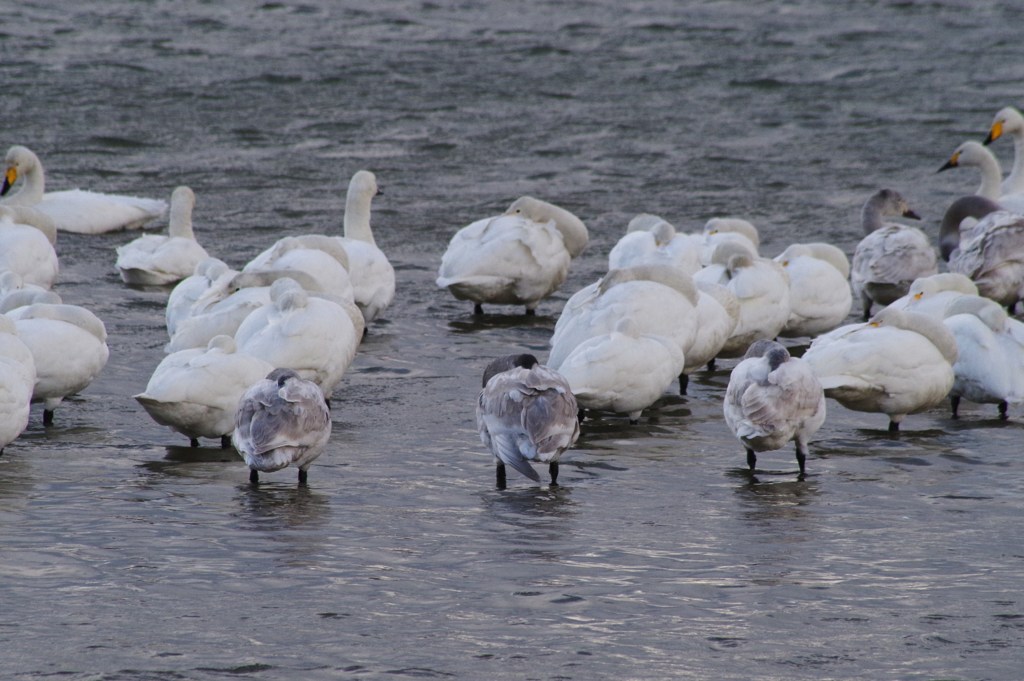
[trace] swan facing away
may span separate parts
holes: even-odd
[[[537,358],[528,353],[494,359],[485,369],[476,408],[476,420],[481,440],[495,457],[497,487],[504,489],[506,482],[506,463],[535,482],[541,479],[529,462],[548,463],[552,486],[557,485],[560,455],[577,441],[580,432],[577,403],[569,384],[558,372],[538,363]]]
[[[941,321],[921,314],[886,308],[875,315],[870,322],[846,325],[815,339],[802,357],[814,371],[826,394],[850,410],[888,414],[890,420],[889,431],[898,431],[900,422],[907,415],[931,408],[945,399],[954,383],[953,365],[957,359],[957,341]]]
[[[250,481],[255,484],[259,482],[259,472],[273,472],[293,464],[298,467],[298,480],[301,485],[307,483],[307,471],[312,462],[322,454],[328,442],[332,428],[329,411],[323,393],[315,383],[300,378],[296,372],[286,368],[277,368],[247,389],[239,401],[231,441],[250,469]]]
[[[1024,296],[1024,216],[1003,210],[1001,205],[977,195],[959,198],[952,203],[943,217],[939,238],[941,256],[948,261],[949,270],[969,277],[975,284],[980,294],[1010,309]],[[961,225],[965,217],[979,218],[969,229],[962,229]]]
[[[224,334],[213,338],[206,348],[187,349],[167,355],[155,369],[144,392],[133,396],[157,423],[167,426],[188,437],[192,447],[199,447],[199,437],[221,438],[222,447],[228,447],[235,422],[235,414],[241,397],[247,389],[274,369],[273,365],[261,359],[237,352],[234,339]]]
[[[882,221],[885,216],[900,216],[912,219],[921,219],[909,207],[905,199],[893,189],[882,189],[869,198],[862,208],[862,226],[866,235],[857,245],[853,258],[850,275],[854,298],[861,303],[865,321],[869,318],[873,304],[887,305],[906,294],[912,282],[919,277],[937,273],[937,259],[935,251],[925,234],[919,229],[898,223]]]
[[[0,205],[0,271],[7,270],[19,274],[24,283],[50,289],[56,281],[59,270],[59,262],[53,244],[40,224],[45,224],[45,217],[32,210],[22,210],[17,207]]]
[[[796,444],[796,456],[801,475],[805,474],[805,465],[809,440],[820,428],[826,418],[826,406],[823,388],[809,365],[801,359],[791,357],[787,349],[777,342],[763,339],[751,344],[742,361],[735,366],[731,373],[723,404],[724,417],[729,428],[746,449],[748,468],[753,471],[756,465],[756,452],[778,450],[793,440]]]
[[[830,244],[815,243],[811,244],[793,244],[774,259],[787,271],[789,283],[789,317],[780,335],[788,337],[808,336],[813,337],[838,327],[849,315],[852,305],[852,294],[848,282],[849,264],[844,253]]]
[[[15,440],[27,427],[30,410],[30,404],[36,376],[34,359],[30,350],[19,337],[14,322],[5,315],[0,313],[0,455],[6,445]]]
[[[167,202],[160,200],[87,191],[76,189],[45,193],[45,179],[42,164],[32,151],[23,146],[15,145],[10,148],[5,156],[6,170],[0,196],[6,195],[19,179],[23,180],[18,189],[2,200],[5,204],[31,207],[52,219],[58,230],[91,234],[138,228],[152,220],[160,217],[167,211]]]
[[[531,316],[541,300],[556,290],[566,279],[571,260],[581,252],[588,242],[589,234],[583,222],[569,211],[542,200],[525,196],[516,199],[502,215],[481,219],[459,230],[452,238],[442,258],[436,282],[438,286],[449,290],[456,299],[474,301],[474,314],[483,314],[483,303],[523,305]]]
[[[958,418],[961,398],[980,403],[998,404],[999,419],[1007,419],[1008,404],[1024,402],[1024,323],[1008,317],[1006,311],[994,301],[980,296],[963,295],[948,306],[943,322],[956,339],[958,351],[957,362],[953,365],[955,380],[950,395],[952,418]]]
[[[167,285],[176,283],[192,275],[200,262],[209,257],[206,251],[197,241],[193,230],[192,213],[195,202],[194,192],[187,186],[178,186],[171,195],[168,235],[145,235],[117,248],[116,267],[124,283],[135,285]]]
[[[90,311],[80,306],[64,304],[38,303],[12,310],[6,314],[14,321],[19,336],[32,353],[36,368],[36,377],[32,401],[44,403],[43,424],[52,426],[55,408],[68,396],[77,393],[89,386],[106,364],[109,354],[106,342],[107,335],[103,322]]]

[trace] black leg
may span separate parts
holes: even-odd
[[[557,461],[551,461],[549,464],[549,471],[551,478],[551,486],[558,486],[557,479],[559,471],[559,465]]]
[[[43,426],[52,426],[53,424],[54,414],[53,410],[44,409],[43,414]]]
[[[998,406],[999,414],[999,418],[1002,420],[1008,420],[1008,404],[1005,400],[1000,402]]]
[[[251,469],[249,479],[252,484],[258,484],[259,478],[258,471],[255,469]]]
[[[862,293],[863,317],[863,321],[868,321],[870,318],[870,313],[872,306],[872,300]]]
[[[497,489],[506,489],[506,472],[504,463],[499,461],[496,465],[496,485]]]
[[[484,311],[481,304],[477,302],[474,306],[474,315],[483,315]]]
[[[950,400],[952,412],[952,419],[959,419],[958,411],[961,397],[957,395],[951,395]]]
[[[715,358],[712,358],[707,364],[707,370],[712,372],[715,371],[716,367],[716,362]]]
[[[535,309],[531,308],[526,308],[525,313],[525,315],[530,316],[534,316],[537,314],[536,313]]]
[[[200,445],[198,438],[190,438],[190,446],[193,448],[198,448]]]
[[[230,448],[231,444],[231,436],[227,435],[221,435],[221,445],[222,449]]]
[[[307,484],[308,478],[308,471],[302,469],[298,469],[298,482],[301,486]]]
[[[756,464],[756,460],[757,460],[755,452],[751,449],[747,448],[746,450],[747,456],[747,463],[750,471],[754,471]]]
[[[799,443],[797,443],[796,448],[796,456],[799,467],[800,472],[800,476],[805,476],[806,460],[806,454],[803,452]]]
[[[900,426],[898,422],[890,420],[889,426],[888,427],[888,431],[891,433],[895,432],[899,432]]]
[[[680,391],[680,395],[686,395],[688,386],[689,379],[687,375],[684,373],[679,376]]]

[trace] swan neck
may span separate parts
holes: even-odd
[[[1014,144],[1014,160],[1010,174],[1006,178],[1003,189],[1003,194],[1014,194],[1024,192],[1024,129],[1019,129],[1012,132],[1012,136]]]
[[[883,226],[883,221],[881,199],[873,197],[864,204],[862,211],[862,226],[865,234],[870,234]]]
[[[1000,197],[1001,193],[1002,172],[997,159],[991,155],[986,155],[979,164],[981,175],[981,183],[975,195],[984,197],[991,200],[996,200]]]
[[[172,204],[170,211],[168,232],[171,237],[180,237],[195,240],[192,219],[192,208],[186,204]]]
[[[944,215],[940,228],[939,237],[940,254],[945,261],[949,260],[952,252],[959,247],[961,222],[967,217],[980,219],[991,213],[1001,209],[998,204],[984,197],[976,195],[958,199],[949,207]]]
[[[346,200],[346,204],[343,222],[344,235],[346,238],[363,241],[376,246],[370,223],[372,197],[366,196],[366,192],[359,192],[349,191]]]

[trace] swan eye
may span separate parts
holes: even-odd
[[[789,260],[785,260],[782,262],[782,266],[784,267],[788,267],[790,261]]]

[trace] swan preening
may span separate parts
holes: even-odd
[[[559,288],[566,278],[571,260],[582,252],[589,239],[588,229],[579,218],[559,206],[525,195],[514,201],[502,215],[481,219],[459,230],[452,238],[443,256],[436,282],[439,287],[448,290],[456,299],[474,301],[474,313],[483,314],[483,304],[525,305],[527,314],[533,314],[540,301]]]
[[[307,469],[325,450],[332,428],[329,411],[323,393],[315,383],[302,379],[296,372],[286,368],[277,368],[248,388],[239,401],[231,441],[250,469],[250,481],[257,484],[260,472],[273,472],[294,464],[298,469],[299,484],[307,483]]]
[[[46,192],[43,166],[34,152],[23,146],[16,145],[9,148],[5,157],[6,170],[0,195],[9,195],[1,201],[6,204],[30,207],[49,217],[59,230],[90,234],[137,228],[163,215],[167,209],[167,202],[160,200],[94,192],[76,189],[53,192]],[[16,186],[16,191],[9,191]]]
[[[826,406],[823,388],[809,365],[801,359],[791,357],[787,349],[776,341],[758,340],[751,344],[742,361],[732,369],[723,404],[723,413],[729,428],[746,449],[748,466],[751,471],[755,469],[757,458],[756,453],[780,449],[792,440],[796,442],[796,457],[801,475],[805,474],[805,466],[809,439],[821,428],[826,416]]]
[[[576,442],[580,431],[577,413],[577,402],[567,381],[557,372],[539,363],[534,355],[520,354],[494,359],[485,369],[476,409],[476,420],[481,440],[495,457],[497,487],[504,488],[506,484],[505,465],[509,465],[535,482],[541,479],[529,462],[547,463],[552,485],[557,485],[560,455]]]

